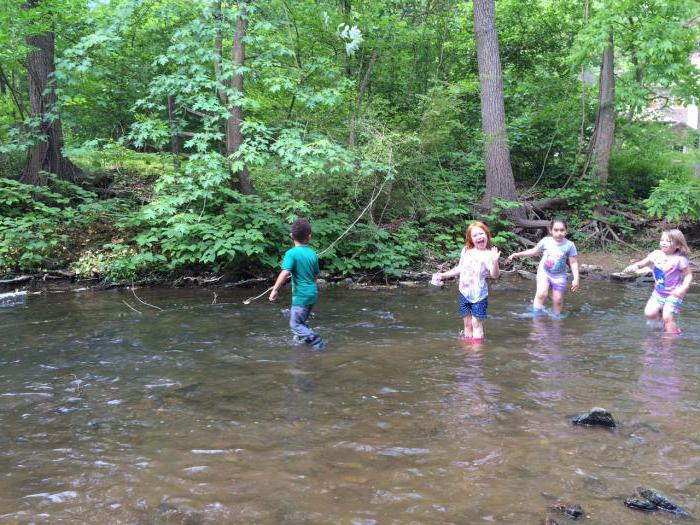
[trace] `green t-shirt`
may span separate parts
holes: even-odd
[[[300,245],[291,249],[286,252],[281,266],[283,270],[289,271],[292,276],[292,306],[304,306],[316,304],[317,296],[316,276],[319,272],[318,258],[315,251],[307,245]]]

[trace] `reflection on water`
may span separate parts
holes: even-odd
[[[322,355],[292,344],[282,307],[263,302],[241,305],[251,291],[219,291],[216,305],[205,290],[142,290],[140,296],[164,311],[144,307],[139,315],[123,304],[134,300],[125,291],[32,295],[25,305],[1,309],[0,394],[0,523],[309,523],[539,523],[553,496],[580,502],[592,523],[668,523],[669,516],[644,515],[622,507],[622,499],[640,485],[652,485],[698,515],[700,484],[700,356],[696,350],[699,338],[700,300],[691,295],[684,306],[683,337],[672,339],[645,328],[642,311],[648,290],[593,282],[567,302],[568,319],[526,318],[532,292],[524,282],[498,282],[491,292],[487,342],[477,347],[460,343],[454,290],[415,289],[377,292],[324,291],[313,323],[331,343]],[[617,432],[571,426],[566,418],[598,405],[608,408],[622,424]]]

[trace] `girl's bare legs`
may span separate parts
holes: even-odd
[[[472,315],[471,321],[472,327],[473,339],[483,339],[484,337],[483,322]]]
[[[677,325],[675,321],[675,318],[673,310],[674,306],[670,304],[665,304],[662,311],[662,318],[664,326],[665,332],[671,334],[675,335],[680,333]]]
[[[652,296],[648,301],[644,309],[644,313],[647,319],[652,320],[659,320],[661,317],[662,307]]]
[[[661,320],[661,316],[662,308],[656,300],[652,296],[648,301],[644,309],[644,313],[650,325]]]
[[[545,302],[547,298],[550,286],[547,279],[539,279],[538,277],[537,281],[537,287],[535,296],[533,300],[533,309],[538,310],[544,309]]]
[[[464,324],[464,330],[463,334],[466,339],[472,339],[473,337],[472,322],[472,315],[468,315],[463,318]]]
[[[555,314],[560,314],[563,309],[564,301],[564,297],[565,291],[559,291],[552,289],[552,309]]]

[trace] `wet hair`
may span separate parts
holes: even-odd
[[[547,229],[551,232],[555,224],[560,223],[563,225],[566,230],[568,230],[568,225],[566,219],[560,217],[556,217],[551,220]]]
[[[465,246],[468,250],[474,248],[473,242],[471,238],[471,234],[473,229],[478,227],[484,231],[487,237],[487,248],[491,248],[491,234],[488,228],[484,223],[477,221],[473,222],[467,227],[465,239]]]
[[[671,242],[672,245],[676,252],[686,257],[690,257],[690,250],[684,235],[680,230],[676,229],[672,229],[663,231],[661,235],[666,234]]]
[[[307,243],[309,240],[312,232],[310,223],[307,218],[300,217],[292,224],[291,229],[291,233],[292,239],[298,242],[303,243]]]

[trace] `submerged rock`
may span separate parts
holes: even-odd
[[[611,273],[610,276],[611,279],[621,281],[632,281],[636,280],[638,276],[636,273],[626,272],[618,272],[614,273]]]
[[[634,496],[625,500],[623,504],[629,508],[650,512],[661,510],[672,513],[679,518],[690,518],[691,514],[680,507],[669,499],[664,495],[654,489],[648,488],[637,488]]]
[[[576,416],[571,419],[572,424],[576,425],[593,426],[601,426],[609,428],[616,428],[617,424],[612,415],[606,409],[598,407],[593,407],[589,412]]]
[[[579,272],[582,274],[588,274],[594,272],[602,272],[603,270],[602,266],[591,264],[580,264],[579,267]]]
[[[16,291],[18,292],[4,293],[0,293],[0,306],[13,305],[17,305],[26,303],[27,297],[27,291]]]
[[[552,510],[556,510],[573,519],[577,519],[581,517],[584,513],[582,508],[580,504],[574,503],[570,503],[562,501],[557,501],[549,508]]]
[[[517,272],[522,278],[529,280],[536,280],[536,274],[528,271],[526,270],[518,269]]]
[[[681,508],[670,500],[663,494],[653,489],[637,488],[637,495],[655,505],[659,508],[672,513],[679,517],[690,517],[690,513]]]
[[[624,500],[624,505],[630,508],[649,512],[658,511],[659,507],[647,500],[642,498],[633,497]]]

